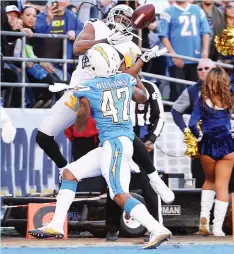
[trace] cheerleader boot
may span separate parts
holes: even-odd
[[[216,199],[215,202],[214,214],[213,227],[213,234],[214,236],[218,236],[222,237],[226,235],[225,234],[222,230],[223,223],[225,218],[229,202],[227,202],[221,201]]]
[[[209,228],[210,218],[210,212],[213,206],[215,195],[215,191],[211,190],[202,190],[201,201],[201,206],[200,221],[199,230],[200,234],[204,236],[208,236],[210,232]]]

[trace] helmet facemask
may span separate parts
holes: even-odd
[[[123,6],[123,8],[121,5],[114,7],[109,13],[107,17],[107,21],[106,22],[110,29],[114,29],[117,31],[121,31],[126,30],[131,31],[132,29],[131,23],[131,19],[133,11],[130,7],[126,6]]]

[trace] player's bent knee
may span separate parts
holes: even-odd
[[[40,131],[38,131],[36,137],[36,141],[41,148],[46,147],[44,146],[48,145],[48,142],[51,142],[49,141],[54,139],[54,137],[48,135]]]
[[[77,181],[76,177],[74,176],[70,170],[65,168],[63,174],[63,179],[73,181]]]
[[[113,198],[113,199],[119,206],[124,207],[124,206],[128,199],[132,198],[132,196],[128,193],[122,193],[115,195]]]

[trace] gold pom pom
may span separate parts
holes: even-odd
[[[214,42],[215,40],[215,45],[218,52],[225,56],[228,55],[234,55],[234,26],[231,26],[226,29],[223,30],[220,34],[216,36]]]
[[[193,159],[198,158],[199,156],[198,146],[198,142],[195,137],[192,133],[190,129],[187,126],[184,131],[184,138],[183,140],[186,145],[186,149],[185,154],[186,155]],[[200,132],[201,130],[201,122],[200,120],[197,126]]]

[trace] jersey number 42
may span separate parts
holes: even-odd
[[[128,121],[130,117],[129,114],[129,108],[130,98],[129,88],[127,87],[122,87],[124,88],[119,88],[114,91],[110,90],[107,90],[103,91],[101,110],[104,118],[105,117],[112,117],[112,122],[114,123],[118,123],[122,120],[123,121]]]

